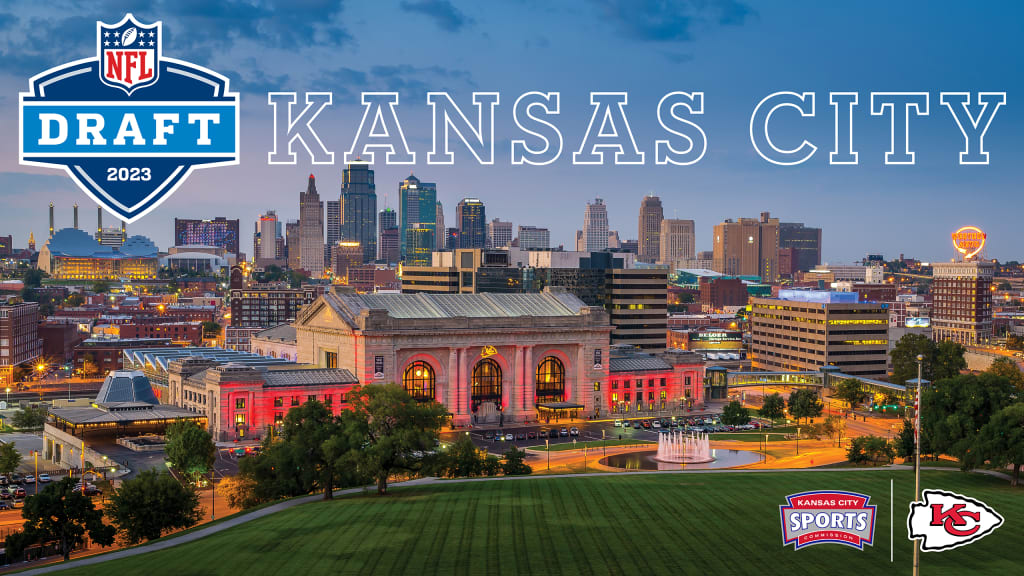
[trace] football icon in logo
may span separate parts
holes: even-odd
[[[130,46],[134,43],[137,38],[137,29],[133,27],[124,31],[121,38],[121,46],[126,47]]]
[[[908,520],[908,531],[911,540],[921,539],[921,551],[941,551],[956,548],[973,542],[991,533],[1003,523],[1003,517],[983,502],[955,493],[938,490],[923,490],[922,495],[924,502],[911,502]]]

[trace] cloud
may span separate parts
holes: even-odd
[[[753,14],[753,10],[738,0],[590,0],[625,36],[643,41],[660,42],[684,42],[692,40],[695,32],[717,26],[741,25]]]
[[[434,20],[438,27],[449,32],[457,32],[474,21],[458,9],[448,0],[432,0],[410,1],[404,0],[399,4],[403,10],[424,15]]]

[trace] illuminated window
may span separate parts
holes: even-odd
[[[500,367],[493,359],[487,358],[477,363],[472,372],[471,389],[472,408],[474,412],[482,402],[494,402],[500,405],[502,394],[502,372]]]
[[[276,412],[274,416],[274,424],[276,425],[280,425],[283,421],[283,417],[284,417],[283,413],[279,412]]]
[[[434,400],[435,392],[435,372],[429,364],[423,361],[415,361],[407,367],[403,375],[403,386],[408,393],[415,399],[419,401],[430,401]]]
[[[235,404],[235,408],[238,409],[245,409],[245,399],[243,398],[237,398]]]
[[[245,414],[243,413],[239,413],[235,414],[235,424],[238,425],[244,425],[246,421]]]
[[[283,397],[275,397],[274,400],[274,407],[277,408],[283,407],[284,403],[284,401]]]
[[[338,367],[338,357],[336,352],[330,352],[324,351],[324,365],[326,368],[333,369]]]
[[[536,403],[555,402],[563,401],[565,397],[565,367],[557,357],[549,356],[543,359],[536,369]],[[625,387],[628,388],[628,382]]]
[[[601,387],[601,383],[599,382],[594,382],[594,391],[600,391]]]

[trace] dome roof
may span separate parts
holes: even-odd
[[[83,257],[103,257],[107,258],[115,256],[113,247],[101,245],[89,234],[83,230],[72,228],[65,228],[55,232],[46,244],[52,256]]]
[[[149,238],[139,235],[134,235],[127,239],[125,243],[119,248],[119,252],[127,256],[142,257],[156,257],[158,254],[158,250],[155,244]]]
[[[96,404],[104,404],[130,402],[135,403],[143,403],[158,405],[159,401],[147,377],[140,371],[133,371],[119,370],[110,372],[106,378],[95,400]]]

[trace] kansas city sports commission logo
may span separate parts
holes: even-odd
[[[69,62],[32,77],[28,91],[20,94],[20,123],[19,156],[21,164],[64,169],[80,188],[107,210],[129,223],[139,219],[169,197],[195,169],[237,164],[239,156],[239,117],[238,94],[229,91],[229,79],[201,66],[162,56],[162,23],[143,24],[129,14],[115,24],[97,22],[97,57]]]
[[[956,548],[973,542],[989,534],[1004,523],[1004,518],[983,502],[959,494],[940,490],[931,489],[922,491],[923,502],[911,502],[908,520],[908,532],[911,540],[921,539],[921,551],[941,551]]]
[[[780,506],[783,537],[783,545],[794,544],[795,551],[814,544],[832,543],[846,545],[862,550],[865,545],[873,545],[876,506],[868,504],[869,496],[850,492],[832,491],[812,491],[787,496],[788,504]]]

